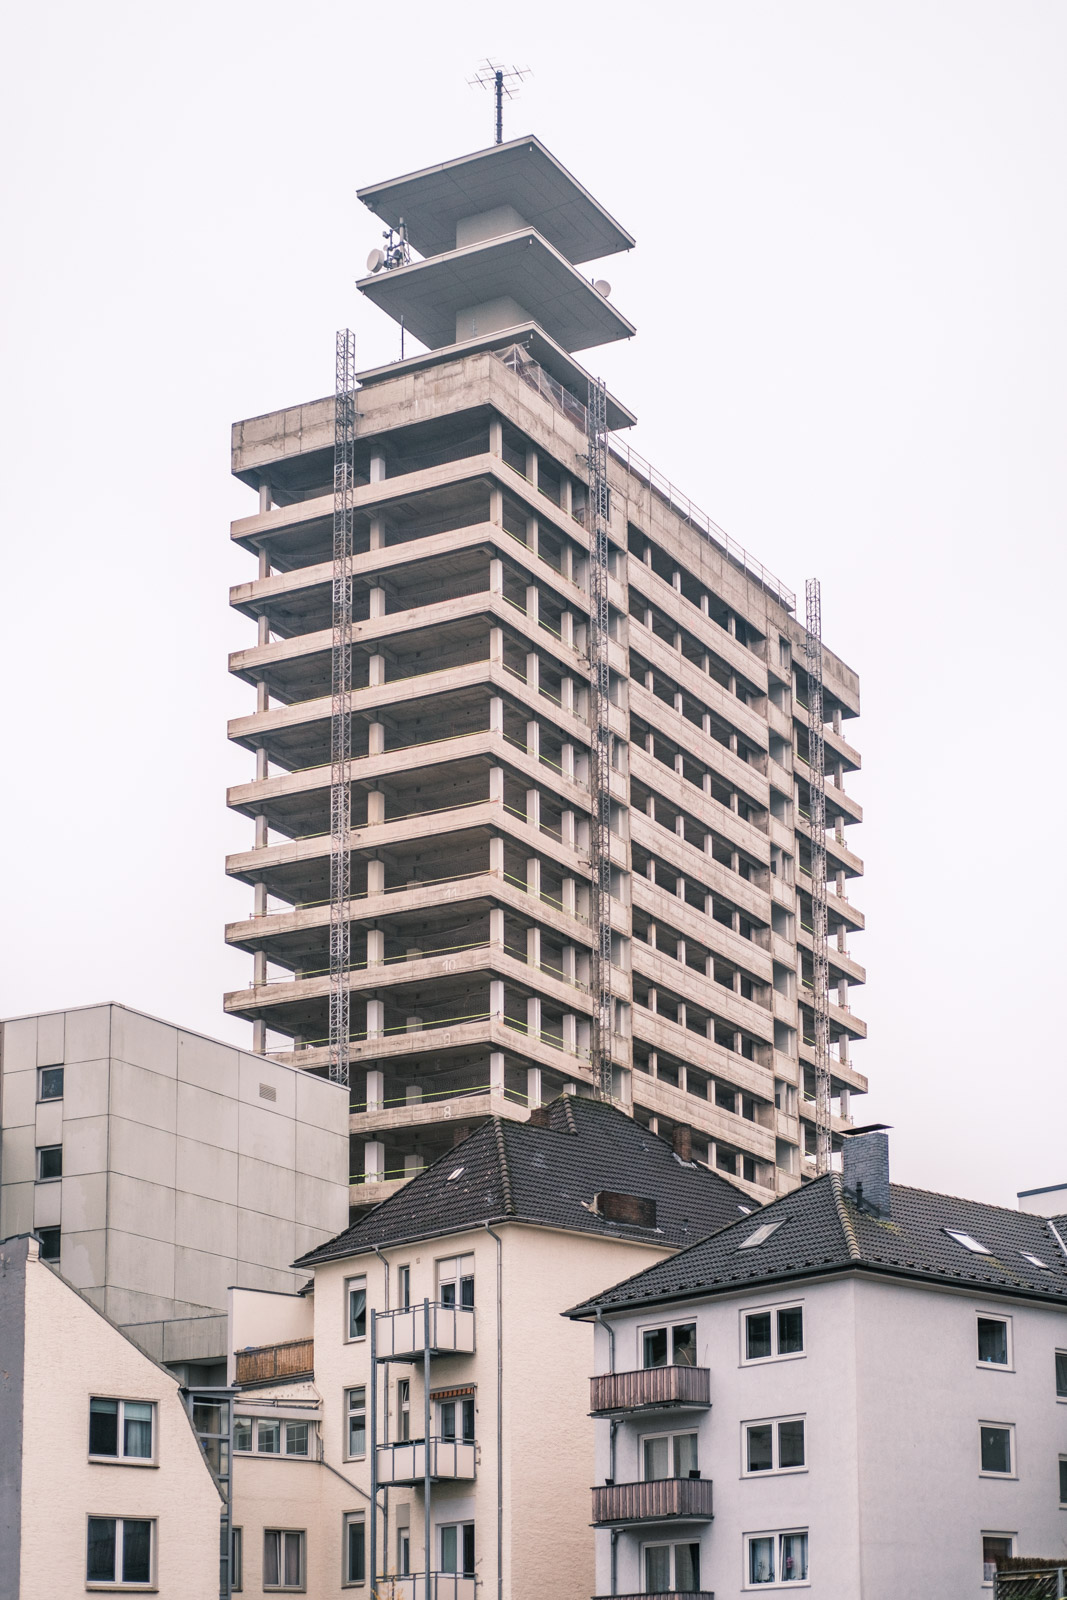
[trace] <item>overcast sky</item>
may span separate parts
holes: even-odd
[[[0,1015],[115,999],[216,1036],[248,1043],[251,1029],[223,1017],[221,993],[249,981],[251,959],[225,950],[222,925],[250,909],[250,891],[224,879],[225,852],[251,845],[251,825],[226,813],[225,785],[252,776],[251,756],[226,744],[226,718],[252,709],[252,690],[227,678],[226,653],[250,640],[250,623],[228,612],[227,588],[253,571],[227,531],[253,498],[228,476],[229,423],[332,390],[334,329],[353,326],[365,367],[397,356],[398,329],[352,289],[380,227],[355,200],[355,188],[491,143],[491,98],[466,82],[486,52],[535,72],[506,114],[505,137],[534,132],[638,238],[637,250],[602,266],[637,339],[584,358],[640,416],[633,443],[790,586],[822,577],[825,641],[861,673],[864,717],[852,729],[866,766],[850,785],[867,809],[857,840],[868,874],[851,892],[870,929],[852,943],[870,981],[854,998],[871,1036],[855,1053],[873,1088],[856,1115],[893,1123],[893,1174],[902,1181],[1012,1204],[1015,1190],[1067,1180],[1062,1009],[1064,941],[1064,417],[1067,388],[1064,83],[1067,10],[1059,0],[704,0],[700,6],[432,4],[375,7],[329,0],[186,0],[183,5],[53,2],[10,11],[6,31],[3,314],[3,917]]]

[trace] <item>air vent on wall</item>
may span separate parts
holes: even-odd
[[[275,1102],[277,1098],[277,1092],[274,1086],[261,1082],[259,1085],[259,1096],[269,1101]]]

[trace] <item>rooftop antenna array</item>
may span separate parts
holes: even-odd
[[[495,96],[495,144],[503,143],[503,101],[505,96],[511,100],[517,96],[522,81],[532,74],[530,68],[504,67],[486,58],[477,71],[476,76],[468,80],[469,85],[493,89]]]
[[[829,981],[827,919],[826,809],[821,604],[821,586],[818,578],[809,578],[805,586],[806,610],[805,652],[808,690],[811,858],[815,1091],[816,1171],[820,1176],[830,1170],[832,1149],[830,1068],[829,1063]]]
[[[609,726],[608,599],[608,535],[610,508],[608,480],[607,397],[604,381],[589,379],[587,418],[589,489],[587,526],[590,540],[589,589],[590,619],[588,652],[590,667],[591,898],[592,950],[591,992],[594,1004],[591,1029],[590,1058],[596,1092],[601,1098],[610,1099],[613,1091],[612,1049],[611,936],[610,778],[612,737]]]
[[[352,574],[354,518],[356,412],[356,366],[354,333],[346,328],[336,334],[332,602],[332,664],[330,830],[330,926],[329,1079],[345,1085],[349,1083],[351,926],[350,919],[351,864],[350,859],[352,742],[351,737]]]

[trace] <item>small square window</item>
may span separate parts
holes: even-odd
[[[743,1425],[744,1445],[744,1470],[746,1474],[787,1472],[802,1469],[805,1465],[805,1420],[801,1417],[774,1419]]]
[[[43,1067],[39,1070],[38,1101],[45,1101],[62,1098],[64,1093],[64,1068],[61,1066]]]
[[[50,1227],[36,1229],[40,1245],[40,1260],[52,1262],[59,1262],[61,1254],[61,1229],[57,1227]]]
[[[795,1583],[806,1583],[808,1579],[808,1534],[806,1529],[751,1535],[746,1537],[745,1589],[767,1585],[782,1586]]]
[[[755,1362],[804,1354],[803,1306],[794,1305],[742,1314],[743,1328],[743,1362]]]
[[[979,1364],[1009,1365],[1009,1325],[1005,1319],[978,1316],[977,1321],[977,1346]]]
[[[982,1473],[988,1475],[1011,1476],[1013,1472],[1012,1425],[982,1423],[980,1427],[980,1453]]]
[[[62,1145],[58,1144],[37,1148],[37,1175],[38,1181],[48,1181],[62,1178]]]
[[[98,1397],[90,1399],[89,1426],[89,1452],[90,1457],[145,1463],[153,1461],[153,1431],[155,1408],[154,1403]]]

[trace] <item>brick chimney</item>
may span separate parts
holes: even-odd
[[[672,1132],[672,1143],[674,1152],[682,1161],[689,1162],[692,1158],[692,1131],[687,1125],[677,1125]]]
[[[601,1190],[594,1197],[594,1209],[603,1218],[636,1227],[652,1229],[656,1227],[656,1202],[652,1198]]]
[[[844,1188],[849,1197],[864,1209],[880,1217],[889,1217],[891,1213],[888,1130],[881,1126],[858,1130],[842,1138],[843,1159],[842,1175]]]

